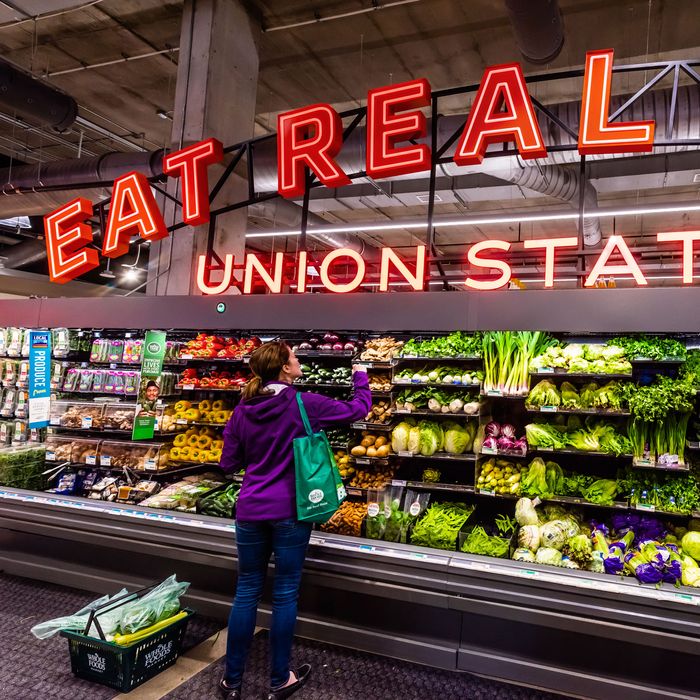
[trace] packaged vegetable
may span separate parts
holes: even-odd
[[[562,560],[562,553],[557,549],[543,546],[538,549],[535,555],[535,562],[539,564],[548,564],[554,566],[561,566]]]
[[[540,527],[540,534],[542,547],[561,550],[567,540],[567,525],[566,521],[560,520],[555,520],[546,523]]]
[[[520,526],[531,525],[538,525],[538,516],[535,507],[538,504],[528,498],[522,498],[517,501],[515,511],[515,518]]]
[[[384,489],[369,488],[367,491],[367,515],[365,523],[365,528],[366,536],[370,539],[380,539],[383,537],[386,524],[386,517],[384,503]]]
[[[529,549],[523,548],[519,548],[515,550],[512,559],[515,561],[529,562],[534,563],[535,561],[535,554]]]

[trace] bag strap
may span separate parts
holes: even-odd
[[[306,410],[304,406],[301,394],[299,391],[296,395],[297,401],[299,407],[302,420],[306,431],[308,436],[312,436],[313,432],[310,423]]]

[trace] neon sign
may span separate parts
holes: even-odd
[[[458,165],[481,164],[489,144],[513,143],[523,159],[545,158],[547,153],[521,67],[514,63],[486,68],[453,158]],[[408,143],[426,136],[426,120],[420,109],[430,104],[431,89],[428,80],[421,79],[369,90],[366,117],[366,173],[375,178],[387,178],[429,170],[432,161],[429,145]],[[303,196],[309,171],[326,187],[338,188],[352,182],[336,161],[343,146],[343,125],[339,113],[327,104],[319,103],[278,115],[278,194],[289,199]],[[578,149],[581,154],[649,152],[653,147],[654,121],[609,123],[613,49],[587,52],[584,76]],[[102,250],[104,256],[114,258],[124,255],[134,234],[148,240],[159,240],[169,234],[145,176],[133,171],[115,179]],[[50,280],[61,284],[69,281],[99,266],[98,252],[87,247],[93,240],[87,221],[92,215],[92,203],[79,197],[44,217]],[[197,227],[210,221],[208,167],[223,161],[223,145],[215,139],[209,139],[164,156],[163,173],[182,181],[182,223]],[[320,268],[323,287],[341,293],[357,289],[366,275],[366,263],[355,251],[343,250],[328,254]],[[470,248],[467,261],[475,268],[498,271],[496,279],[468,279],[465,284],[471,289],[495,289],[505,286],[511,277],[508,263],[492,254],[507,253],[511,245],[504,241],[483,241]],[[598,276],[622,269],[630,273],[639,285],[647,283],[623,240],[610,240],[593,270]],[[415,289],[421,289],[425,271],[425,250],[418,252],[413,274],[390,247],[382,250],[380,290],[387,290],[390,265]],[[272,273],[251,253],[244,260],[244,294],[252,291],[254,276],[262,277],[266,287],[277,294],[281,289],[284,258],[276,257]],[[545,249],[545,287],[553,286],[555,249],[575,247],[573,238],[526,242],[525,249]],[[196,281],[202,293],[219,293],[229,287],[233,272],[233,259],[227,255],[222,261],[224,281],[211,285],[208,269],[199,262]],[[692,282],[692,241],[683,234],[667,233],[659,242],[683,242],[684,284]],[[335,282],[329,274],[338,259],[355,268],[351,281]],[[306,291],[306,253],[298,253],[297,292]],[[624,258],[624,265],[609,265],[608,258],[617,251]],[[586,284],[594,285],[596,277],[590,277]]]
[[[401,283],[416,291],[424,291],[426,282],[427,250],[425,246],[417,246],[409,260],[402,260],[391,247],[382,247],[379,265],[379,277],[367,275],[367,260],[354,250],[340,249],[331,252],[320,258],[319,275],[321,288],[334,293],[345,293],[356,291],[362,285],[376,285],[381,292],[388,291],[391,270],[401,279]],[[207,271],[207,258],[203,254],[197,260],[197,285],[203,295],[221,294],[232,286],[238,286],[243,294],[250,294],[261,289],[278,294],[282,292],[285,285],[294,293],[307,292],[309,272],[308,255],[304,250],[296,258],[277,252],[272,266],[262,263],[254,253],[247,253],[243,261],[244,281],[241,289],[234,279],[234,257],[227,253],[221,280],[211,283]],[[513,278],[511,265],[502,255],[512,250],[512,243],[496,239],[481,241],[471,246],[465,256],[471,272],[462,279],[451,279],[450,284],[476,290],[492,290],[504,288]],[[614,235],[609,238],[584,281],[585,287],[594,287],[599,278],[611,276],[633,279],[637,286],[647,286],[647,281],[637,261],[622,235]],[[541,264],[542,254],[545,262],[545,288],[553,288],[556,283],[554,264],[556,252],[565,249],[576,249],[578,245],[577,237],[561,237],[524,241],[522,251],[532,251],[533,264]],[[682,232],[661,232],[657,234],[657,242],[681,244],[684,286],[693,283],[694,244],[700,240],[700,231]],[[342,282],[336,278],[340,270],[343,276]],[[621,258],[621,262],[611,262],[612,257]]]

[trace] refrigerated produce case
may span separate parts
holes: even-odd
[[[592,698],[698,697],[688,670],[700,654],[700,590],[689,587],[641,585],[637,580],[456,551],[474,526],[492,522],[495,511],[512,513],[516,496],[477,486],[479,475],[490,459],[529,463],[535,453],[435,454],[427,456],[399,452],[381,460],[366,454],[379,437],[407,416],[397,412],[389,426],[370,422],[356,425],[333,446],[347,455],[364,430],[376,440],[353,458],[354,472],[384,470],[397,488],[432,494],[431,503],[466,501],[476,510],[456,532],[450,551],[366,538],[367,489],[348,485],[350,500],[361,514],[359,538],[321,529],[313,534],[301,597],[299,634],[446,668],[465,670]],[[458,330],[536,329],[586,338],[603,338],[637,332],[673,334],[691,346],[700,330],[693,289],[585,290],[475,294],[466,293],[226,298],[223,314],[216,309],[221,299],[45,300],[0,303],[0,323],[7,326],[65,328],[100,329],[105,336],[154,328],[172,330],[184,344],[199,331],[285,337],[298,344],[318,331],[336,331],[356,340],[442,336]],[[118,584],[136,584],[174,571],[193,582],[193,597],[200,610],[224,616],[230,602],[235,568],[235,527],[232,521],[198,514],[197,500],[220,487],[216,474],[181,462],[152,475],[135,474],[131,490],[110,500],[0,486],[0,565],[9,572],[106,592]],[[85,469],[92,454],[96,460],[128,439],[98,430],[117,432],[130,411],[123,403],[117,424],[105,424],[109,406],[99,413],[97,425],[84,425],[82,416],[47,439],[47,460],[68,450],[86,458],[74,466]],[[371,372],[385,376],[377,385],[375,404],[398,392],[439,382],[417,380],[387,388],[385,383],[407,366],[419,370],[436,357],[383,357],[381,343],[365,356]],[[460,422],[498,420],[519,413],[521,429],[534,413],[522,396],[515,398],[491,390],[479,398],[479,415],[460,413]],[[607,518],[611,513],[655,510],[650,503],[638,503],[633,511],[623,499],[602,507],[575,496],[560,496],[550,500],[587,508],[587,517]],[[302,348],[299,353],[320,366],[349,366],[353,352]],[[479,362],[473,357],[450,358],[469,380],[452,383],[447,391],[475,391]],[[655,372],[675,376],[679,362],[650,366],[636,361],[633,375],[643,383]],[[165,476],[159,511],[150,507],[136,480],[141,477],[146,485]],[[143,448],[163,468],[174,438],[156,434],[153,444]],[[543,451],[572,469],[571,461],[595,463],[596,452]],[[199,377],[211,370],[212,357],[183,358]],[[342,395],[344,378],[331,371],[330,380],[315,389]],[[183,389],[182,397],[221,396],[210,386]],[[433,412],[416,410],[413,417],[434,422],[453,418]],[[229,348],[230,358],[218,359],[218,367],[246,363]],[[169,422],[191,430],[191,421],[171,414]],[[607,454],[598,457],[604,464],[632,457]],[[82,415],[73,404],[60,414]],[[148,465],[128,463],[127,470],[139,471]],[[537,412],[542,419],[552,412],[546,405]],[[260,621],[269,619],[269,596]],[[507,554],[513,553],[516,539],[512,535]]]

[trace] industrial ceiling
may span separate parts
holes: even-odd
[[[278,112],[324,100],[341,110],[363,106],[369,88],[425,76],[434,90],[478,83],[485,66],[519,60],[526,75],[581,67],[587,50],[614,47],[616,64],[700,58],[700,7],[697,0],[559,0],[564,38],[560,53],[548,63],[535,65],[520,53],[505,0],[392,0],[246,0],[246,7],[262,24],[255,135],[274,132]],[[96,156],[112,152],[141,152],[170,147],[183,3],[170,0],[12,0],[0,0],[1,57],[73,97],[78,105],[78,119],[64,132],[29,124],[7,110],[0,115],[0,169]],[[592,163],[589,172],[600,206],[630,207],[674,201],[685,202],[699,200],[700,161],[694,148]],[[318,190],[310,208],[325,221],[337,224],[425,217],[427,177],[391,183],[360,181],[341,194]],[[548,194],[474,170],[459,177],[442,171],[435,210],[438,217],[560,208],[563,203]],[[512,239],[575,231],[575,222],[519,224],[508,223],[438,230],[436,240],[441,254],[458,254],[468,242],[494,236]],[[601,220],[603,234],[622,229],[639,238],[670,228],[700,228],[700,218],[694,211]],[[562,105],[580,99],[581,79],[572,78],[533,85],[531,94],[546,105]],[[426,236],[422,232],[404,231],[356,234],[367,244],[414,245]],[[0,256],[10,256],[13,247],[40,232],[40,219],[33,219],[31,231],[0,226]],[[50,200],[25,212],[20,197],[0,198],[0,219],[27,212],[37,216],[51,209]],[[289,226],[264,209],[251,212],[250,232]],[[615,79],[614,93],[627,96],[639,88],[645,76],[627,73]],[[462,95],[440,103],[441,114],[465,115],[470,101]],[[37,256],[12,274],[46,272],[46,262]],[[700,105],[691,101],[687,116],[689,130],[700,131]],[[257,249],[270,250],[289,243],[276,238],[254,240]],[[694,100],[698,85],[685,78],[681,82]],[[89,281],[98,284],[116,284],[95,274]],[[669,80],[659,82],[656,88],[670,90]]]

